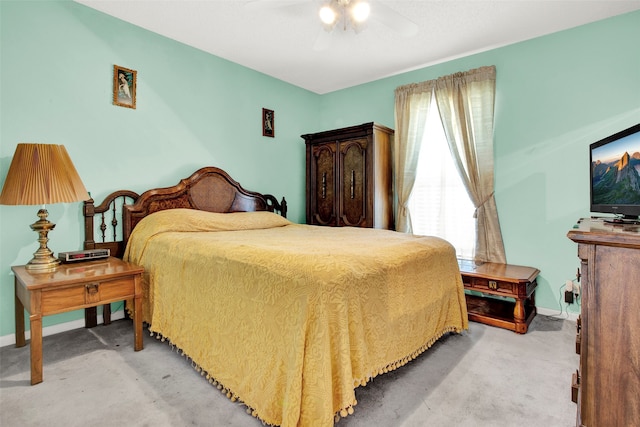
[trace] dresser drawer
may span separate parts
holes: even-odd
[[[54,288],[42,292],[41,297],[41,310],[43,314],[55,313],[65,311],[67,307],[82,307],[85,303],[85,286],[76,286],[61,288]]]
[[[516,298],[526,298],[532,295],[537,286],[536,280],[529,282],[513,282],[497,280],[480,277],[468,277],[463,274],[463,280],[465,289],[496,295],[506,296]]]
[[[79,308],[109,302],[121,300],[134,296],[135,290],[135,283],[132,277],[105,281],[99,281],[88,283],[83,283],[68,287],[52,288],[42,292],[41,297],[42,314],[51,314],[64,311],[75,308]]]
[[[502,293],[506,295],[513,295],[517,293],[517,289],[515,289],[513,283],[495,280],[493,280],[486,278],[480,278],[472,277],[465,281],[465,287],[472,290],[476,290],[481,292],[490,291],[495,292]]]

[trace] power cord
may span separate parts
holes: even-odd
[[[557,317],[564,320],[564,319],[568,319],[569,315],[568,309],[569,305],[568,303],[565,303],[566,307],[566,310],[564,310],[566,314],[567,315],[563,317],[563,304],[562,304],[564,299],[563,297],[564,293],[563,290],[565,287],[564,283],[563,286],[562,284],[558,289],[558,304],[560,308],[560,313],[553,317]]]

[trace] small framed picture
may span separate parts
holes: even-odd
[[[135,109],[136,107],[136,80],[137,72],[133,70],[116,65],[114,65],[113,72],[113,104],[124,107]]]
[[[274,112],[275,111],[263,108],[262,111],[262,118],[263,136],[271,137],[275,136],[274,116]]]

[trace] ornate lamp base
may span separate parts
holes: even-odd
[[[24,269],[34,272],[43,272],[52,271],[56,269],[60,263],[60,260],[54,257],[53,252],[47,247],[48,237],[48,232],[54,229],[55,225],[47,220],[48,212],[45,208],[39,210],[37,214],[40,219],[30,226],[32,230],[36,231],[39,235],[38,241],[40,245],[39,249],[34,253],[34,257],[29,261]]]

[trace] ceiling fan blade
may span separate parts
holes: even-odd
[[[257,11],[282,7],[309,2],[309,0],[251,0],[244,4],[244,8],[247,10]]]
[[[332,36],[331,33],[321,28],[321,29],[314,43],[313,48],[314,51],[323,51],[328,49],[331,43]]]
[[[406,37],[411,37],[417,34],[419,30],[419,26],[408,18],[405,17],[393,9],[379,1],[377,1],[371,5],[371,18],[379,22],[403,36]]]

